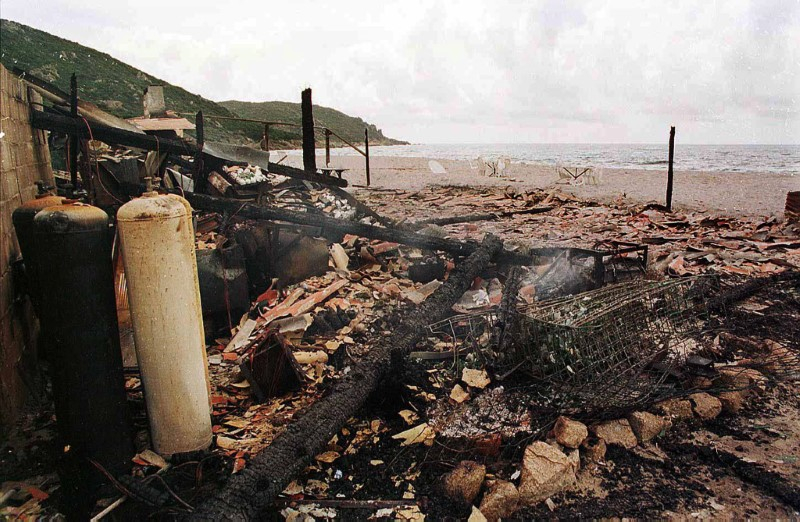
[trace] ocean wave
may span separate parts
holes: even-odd
[[[474,160],[480,156],[488,160],[507,158],[513,163],[527,163],[553,165],[590,166],[612,168],[662,170],[666,169],[668,148],[666,144],[418,144],[402,146],[370,147],[370,153],[376,155],[421,157],[430,159],[461,160]],[[766,172],[792,174],[800,173],[800,145],[690,145],[686,144],[675,151],[675,169],[683,171],[748,172]],[[357,154],[351,148],[332,153]]]

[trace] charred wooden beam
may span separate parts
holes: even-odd
[[[182,155],[194,155],[195,147],[181,140],[158,138],[144,134],[140,134],[129,131],[95,123],[91,125],[91,138],[110,144],[122,145],[141,149],[172,153]],[[52,131],[75,136],[79,139],[90,139],[90,130],[85,121],[82,119],[44,111],[31,111],[31,123],[34,128]]]
[[[335,241],[339,241],[344,234],[351,234],[367,238],[393,242],[434,251],[443,251],[455,256],[464,257],[474,252],[478,247],[477,243],[457,241],[429,236],[389,227],[383,227],[335,219],[323,215],[291,211],[273,207],[262,207],[233,200],[208,196],[194,193],[185,195],[194,209],[216,212],[225,212],[247,218],[286,222],[310,226],[319,227],[323,236]]]
[[[446,316],[453,305],[470,286],[477,275],[486,268],[502,247],[500,240],[488,234],[482,244],[452,272],[446,283],[420,306],[398,312],[392,321],[399,326],[391,335],[381,338],[365,357],[355,364],[350,372],[337,381],[328,395],[318,401],[303,415],[293,423],[264,450],[254,457],[246,469],[231,478],[222,490],[199,507],[190,517],[195,520],[245,520],[257,518],[262,511],[274,501],[287,484],[313,460],[314,456],[322,451],[329,441],[366,402],[368,398],[391,369],[392,361],[397,359],[395,354],[407,355],[424,336],[425,326]]]
[[[674,177],[673,167],[674,153],[675,128],[673,125],[670,129],[668,160],[668,176],[666,194],[666,207],[670,213],[672,210],[673,183]]]
[[[476,242],[455,240],[425,235],[397,227],[389,226],[383,227],[331,218],[324,215],[291,211],[273,207],[262,207],[230,199],[187,193],[186,197],[196,210],[233,214],[247,218],[286,222],[320,228],[322,236],[338,242],[345,233],[367,238],[393,242],[428,250],[445,252],[456,257],[467,257],[479,247]],[[602,265],[602,252],[587,249],[571,248],[542,247],[530,249],[528,253],[520,253],[504,250],[497,257],[496,262],[511,265],[532,265],[537,257],[555,257],[567,251],[571,257],[599,257]]]
[[[709,301],[707,305],[708,309],[714,312],[720,312],[725,310],[725,307],[751,297],[767,287],[784,282],[790,282],[795,283],[800,282],[800,271],[795,270],[791,270],[780,273],[764,277],[754,277],[749,279],[742,283],[726,289]]]
[[[316,174],[316,161],[315,140],[312,99],[311,96],[312,92],[309,87],[301,92],[301,112],[302,134],[303,160],[304,170],[308,173]]]
[[[537,214],[547,212],[555,208],[549,205],[544,207],[537,207],[491,213],[483,213],[470,215],[433,218],[415,221],[414,223],[409,225],[415,228],[419,228],[425,225],[435,225],[440,226],[444,225],[494,220],[509,217],[516,215],[531,214]]]

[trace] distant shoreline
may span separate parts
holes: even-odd
[[[385,156],[431,158],[437,160],[461,160],[477,162],[479,156],[489,160],[507,157],[513,164],[586,167],[645,170],[661,170],[667,168],[668,152],[666,144],[500,144],[444,145],[421,144],[407,146],[375,147],[370,150],[372,157]],[[800,145],[676,145],[675,158],[675,170],[683,171],[753,173],[770,172],[792,174],[800,174]],[[334,149],[332,155],[353,154],[345,149]]]
[[[666,167],[659,169],[627,169],[603,168],[598,185],[571,185],[560,179],[552,165],[514,163],[499,177],[481,175],[475,165],[465,160],[434,159],[446,169],[444,174],[434,174],[429,167],[430,158],[389,156],[370,156],[371,188],[416,191],[432,185],[478,186],[501,186],[516,191],[536,189],[559,190],[585,198],[606,202],[622,199],[643,203],[655,202],[663,204],[666,190]],[[704,210],[722,215],[741,216],[759,216],[782,215],[787,192],[800,189],[800,176],[766,172],[736,172],[734,177],[728,172],[675,170],[674,205],[678,211]],[[360,189],[366,184],[364,157],[339,155],[331,158],[331,165],[346,169],[345,178],[354,186]],[[295,166],[302,166],[302,157],[298,154],[290,154],[285,163]],[[316,157],[320,166],[325,162],[324,151]]]

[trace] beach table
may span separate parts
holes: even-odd
[[[572,168],[566,167],[561,167],[561,170],[571,177],[574,183],[576,182],[588,172],[592,171],[592,167],[587,167],[583,168],[577,167]]]
[[[337,168],[323,167],[318,169],[322,174],[329,177],[336,174],[339,179],[342,179],[342,174],[350,169],[343,168]]]

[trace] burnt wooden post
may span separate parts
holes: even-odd
[[[265,124],[264,127],[264,150],[269,153],[269,124]]]
[[[330,138],[331,132],[330,130],[326,128],[325,131],[325,140],[326,162],[326,166],[329,166],[330,162]]]
[[[69,137],[69,157],[70,181],[73,187],[73,190],[77,190],[77,186],[78,160],[77,160],[79,145],[79,138],[77,134],[71,134]],[[75,73],[72,73],[70,81],[70,115],[74,118],[78,118],[78,95],[77,78]]]
[[[369,139],[368,130],[369,129],[365,128],[365,151],[366,173],[366,182],[367,186],[370,186],[370,175],[369,152]]]
[[[669,211],[672,211],[673,174],[674,145],[675,133],[675,127],[671,125],[669,143],[668,168],[668,175],[666,197],[666,206]]]
[[[302,131],[303,159],[304,171],[311,173],[316,173],[315,143],[314,134],[314,123],[312,109],[312,104],[311,89],[307,88],[301,92],[301,115]]]
[[[201,192],[205,189],[206,181],[203,175],[203,162],[202,153],[204,145],[204,120],[202,111],[198,111],[196,115],[196,132],[197,150],[194,159],[195,181],[195,190]]]

